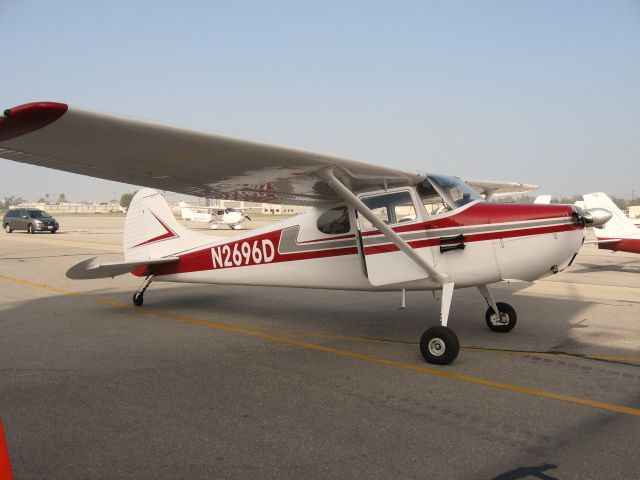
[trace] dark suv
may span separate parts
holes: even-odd
[[[7,233],[10,233],[14,230],[25,230],[29,233],[33,233],[36,231],[49,231],[54,235],[59,228],[59,222],[47,213],[41,210],[35,209],[10,209],[5,215],[2,221],[2,225]]]

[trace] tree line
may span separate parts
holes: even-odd
[[[4,198],[4,200],[0,200],[0,210],[6,210],[13,206],[15,206],[29,202],[21,197],[13,196],[9,196]],[[69,201],[66,197],[65,193],[60,193],[55,201],[53,201],[53,197],[48,193],[44,193],[46,194],[38,199],[37,203],[52,204],[59,204],[66,203]],[[136,192],[130,193],[131,192],[122,194],[119,204],[124,208],[128,208]]]

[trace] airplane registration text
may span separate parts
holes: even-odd
[[[235,267],[245,265],[254,265],[273,261],[275,254],[275,248],[273,242],[268,239],[264,239],[251,242],[239,242],[232,245],[227,244],[220,246],[213,247],[211,251],[213,266],[214,269],[221,268]]]

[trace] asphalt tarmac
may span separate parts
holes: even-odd
[[[497,300],[511,303],[518,312],[518,326],[508,334],[492,333],[484,324],[485,303],[476,289],[456,290],[449,324],[458,334],[463,348],[454,364],[440,368],[423,362],[417,344],[422,332],[438,320],[439,304],[429,292],[408,292],[406,309],[400,310],[400,294],[154,283],[146,293],[144,307],[133,307],[131,297],[141,280],[130,275],[104,280],[72,281],[63,276],[68,266],[96,254],[115,261],[120,258],[123,217],[62,217],[59,234],[0,233],[0,409],[15,478],[20,479],[512,479],[640,479],[640,255],[605,252],[587,244],[569,270],[533,284],[504,284],[493,287]]]

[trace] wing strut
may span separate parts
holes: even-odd
[[[335,176],[332,170],[328,170],[321,173],[328,185],[348,204],[354,208],[384,234],[387,239],[393,243],[417,265],[435,282],[440,285],[448,283],[448,276],[441,273],[435,269],[423,258],[404,240],[393,230],[379,218],[348,188]]]

